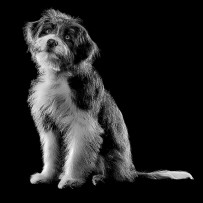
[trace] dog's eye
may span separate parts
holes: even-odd
[[[65,35],[65,39],[68,40],[70,39],[70,36],[69,35]]]
[[[48,34],[51,32],[51,29],[49,28],[44,31],[47,35]]]

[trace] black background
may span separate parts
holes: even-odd
[[[95,196],[93,200],[125,197],[142,198],[157,198],[163,193],[166,199],[170,198],[175,199],[175,195],[179,194],[181,198],[189,195],[199,178],[197,174],[195,163],[200,153],[198,145],[200,120],[199,100],[201,95],[200,88],[200,66],[198,62],[200,55],[198,48],[199,39],[198,22],[199,16],[198,5],[192,5],[185,3],[175,4],[146,3],[138,4],[118,2],[112,3],[87,2],[74,2],[65,1],[54,3],[28,2],[24,4],[11,4],[9,8],[3,7],[4,12],[2,29],[5,36],[2,40],[3,46],[3,54],[2,79],[3,105],[2,112],[4,135],[7,141],[3,147],[5,161],[1,160],[5,169],[6,188],[12,188],[16,196],[30,198],[46,196],[51,197],[69,198],[72,193],[76,198],[81,198],[80,193],[89,197]],[[68,188],[62,191],[58,190],[56,185],[31,185],[29,181],[30,175],[41,170],[42,164],[39,138],[30,114],[27,102],[28,90],[32,79],[36,78],[37,72],[34,64],[27,50],[23,35],[23,27],[26,22],[38,20],[44,10],[52,7],[75,17],[79,17],[83,20],[83,24],[100,49],[100,57],[95,60],[94,65],[103,79],[104,85],[114,98],[123,114],[129,133],[135,167],[139,171],[150,171],[162,169],[177,170],[186,170],[194,176],[195,181],[184,180],[180,181],[158,181],[138,179],[132,184],[124,183],[94,187],[88,184],[82,188],[73,190]]]

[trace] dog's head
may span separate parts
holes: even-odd
[[[98,53],[98,49],[96,45],[91,39],[86,29],[79,24],[79,20],[73,18],[58,11],[51,9],[45,12],[40,20],[33,22],[27,23],[24,30],[26,40],[33,58],[42,69],[45,68],[51,69],[55,71],[67,70],[69,66],[70,67],[76,66],[83,62],[91,63],[94,57]]]

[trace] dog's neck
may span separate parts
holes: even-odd
[[[38,68],[39,72],[39,76],[41,80],[46,81],[51,83],[56,82],[60,79],[62,78],[66,78],[66,79],[73,76],[77,75],[82,74],[86,75],[91,73],[92,67],[91,63],[83,62],[78,65],[68,66],[62,68],[60,67],[45,67],[39,66]]]

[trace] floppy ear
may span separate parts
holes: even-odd
[[[25,25],[24,30],[24,36],[27,43],[30,44],[33,40],[33,39],[36,35],[39,29],[40,25],[40,21],[36,21],[34,22],[30,22]]]
[[[94,57],[99,53],[99,51],[97,45],[92,41],[87,32],[84,28],[82,28],[78,37],[76,40],[74,50],[74,64],[78,64],[82,62],[83,61],[93,62]]]

